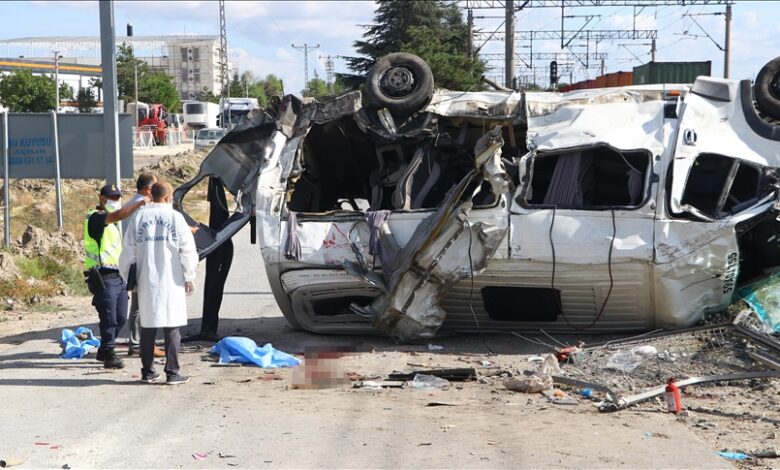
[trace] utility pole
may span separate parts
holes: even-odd
[[[474,18],[473,11],[470,7],[467,11],[468,38],[468,47],[467,51],[468,55],[470,61],[473,61],[474,55],[473,32],[474,22]]]
[[[104,93],[103,131],[106,178],[106,183],[120,187],[119,131],[118,126],[116,63],[116,46],[114,16],[113,0],[100,0],[99,4],[102,74],[102,82]]]
[[[732,12],[732,6],[730,3],[726,5],[725,20],[725,35],[724,58],[724,78],[729,78],[730,70],[730,54],[731,36],[730,32],[731,28]]]
[[[55,97],[56,103],[55,108],[55,112],[58,113],[60,112],[60,101],[59,80],[58,76],[59,68],[59,60],[62,58],[59,53],[59,49],[54,51],[52,51],[54,55],[55,80]]]
[[[221,91],[220,95],[223,97],[229,97],[228,76],[228,55],[226,33],[225,5],[224,0],[219,0],[220,30],[220,71]]]
[[[304,88],[303,93],[305,97],[308,90],[308,86],[309,82],[308,75],[308,56],[309,52],[317,49],[320,47],[320,43],[313,46],[309,46],[307,42],[300,46],[293,44],[290,46],[304,53]]]
[[[505,0],[505,85],[507,88],[511,88],[514,82],[515,72],[514,41],[515,37],[515,15],[514,0]]]
[[[656,60],[656,54],[657,50],[656,45],[656,41],[657,40],[653,39],[651,41],[651,62],[655,62]]]
[[[325,56],[320,55],[319,58],[321,59],[325,59],[325,65],[327,85],[329,93],[333,94],[333,82],[334,68],[335,68],[333,59],[340,57],[338,56],[333,56],[329,55]]]

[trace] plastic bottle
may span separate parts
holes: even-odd
[[[682,411],[681,398],[680,391],[673,377],[668,379],[667,385],[665,391],[665,396],[668,412],[678,414]]]

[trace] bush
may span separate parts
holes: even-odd
[[[22,274],[37,281],[36,284],[41,283],[49,286],[41,291],[47,292],[49,297],[64,289],[70,294],[79,295],[87,295],[88,291],[83,277],[81,265],[76,263],[72,256],[64,252],[60,253],[53,250],[52,255],[30,258],[17,258],[17,264]]]

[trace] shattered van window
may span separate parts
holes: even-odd
[[[553,154],[541,152],[534,158],[531,182],[525,193],[525,203],[531,205],[556,206],[560,208],[579,209],[597,209],[613,207],[636,207],[644,200],[646,192],[645,183],[650,161],[650,152],[639,151],[621,152],[604,145],[558,153]]]
[[[696,159],[690,171],[683,195],[682,204],[692,206],[708,216],[714,218],[722,218],[739,212],[750,207],[769,192],[761,189],[761,174],[758,168],[745,163],[733,158],[716,154],[701,154]]]

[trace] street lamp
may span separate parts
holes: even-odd
[[[60,51],[52,51],[54,55],[55,80],[55,97],[56,103],[55,108],[55,112],[58,113],[60,112],[60,100],[59,81],[58,77],[59,65],[59,60],[63,58],[59,53]]]

